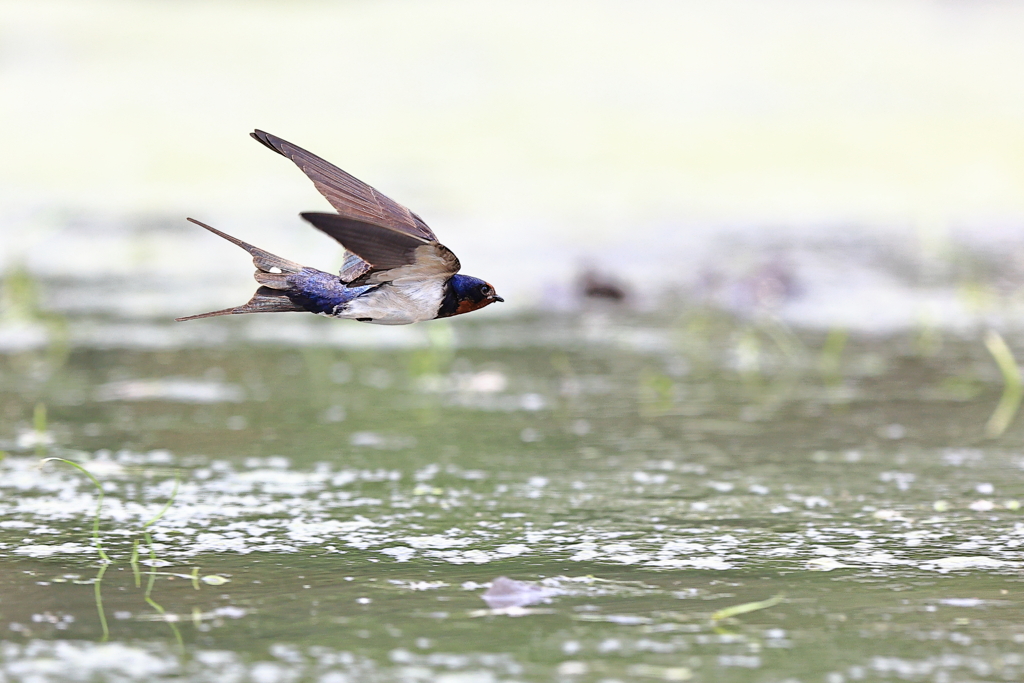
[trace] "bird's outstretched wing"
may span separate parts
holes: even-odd
[[[309,212],[300,214],[304,219],[339,242],[348,250],[367,263],[371,267],[358,278],[360,283],[381,283],[406,277],[425,278],[449,277],[458,272],[461,267],[459,260],[448,248],[433,239],[429,239],[400,230],[352,219],[338,214]]]
[[[436,236],[423,220],[407,208],[325,160],[295,145],[264,131],[257,130],[250,134],[257,141],[291,160],[311,179],[318,190],[344,218],[383,227],[428,241],[437,241]]]

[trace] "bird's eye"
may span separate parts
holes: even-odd
[[[490,296],[493,292],[492,288],[490,286],[486,284],[482,286],[480,290],[482,295],[486,296]]]

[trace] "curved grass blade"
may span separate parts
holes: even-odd
[[[109,564],[104,563],[101,566],[94,583],[94,596],[100,623],[103,635],[100,642],[106,642],[109,637],[109,630],[103,607],[101,588],[103,577]]]
[[[138,538],[133,539],[132,552],[129,562],[132,569],[136,588],[141,587],[141,575],[138,562],[139,555],[138,550]]]
[[[143,525],[143,530],[147,529],[150,526],[161,519],[173,504],[176,498],[180,483],[180,473],[176,471],[175,474],[175,483],[170,497],[162,509],[151,519]]]
[[[105,563],[112,563],[112,561],[106,553],[99,538],[99,521],[104,498],[104,492],[102,486],[96,477],[81,465],[73,461],[57,457],[50,457],[42,460],[42,464],[52,461],[62,462],[75,468],[88,476],[95,486],[98,493],[98,502],[93,524],[93,539],[99,555]]]
[[[106,642],[109,637],[109,630],[103,607],[101,590],[103,577],[107,568],[112,562],[104,550],[99,537],[99,521],[104,498],[104,492],[100,483],[95,476],[79,464],[73,461],[57,457],[42,459],[42,463],[57,461],[72,466],[88,476],[95,486],[98,493],[98,502],[93,524],[93,539],[99,555],[103,561],[94,583],[94,596],[102,632],[101,642]],[[37,405],[36,416],[36,423],[37,431],[39,430],[40,414],[42,414],[43,428],[45,432],[45,405],[41,412]]]
[[[746,603],[725,608],[712,614],[711,619],[717,621],[742,614],[765,609],[772,607],[782,602],[786,598],[782,593],[766,600]]]
[[[149,580],[145,595],[145,601],[158,612],[161,616],[165,617],[165,621],[171,629],[180,648],[184,647],[181,634],[175,623],[167,619],[166,611],[163,607],[152,599],[150,595],[156,576],[155,574],[151,574]]]
[[[1004,383],[1004,391],[993,413],[985,426],[985,433],[988,438],[995,438],[1001,436],[1013,421],[1019,409],[1024,392],[1022,385],[1021,373],[1013,355],[1005,341],[998,332],[991,330],[987,334],[985,340],[986,347],[995,360],[1003,377]]]
[[[174,502],[180,483],[180,474],[175,471],[175,484],[169,499],[162,509],[151,519],[143,525],[143,530],[147,529],[152,524],[161,519]],[[136,588],[141,587],[141,575],[139,565],[138,539],[134,539],[132,547],[132,553],[129,562],[133,572]],[[147,538],[151,546],[151,540]]]
[[[166,617],[165,609],[158,603],[152,599],[151,595],[157,574],[156,568],[157,560],[152,538],[147,528],[163,517],[167,511],[174,503],[180,484],[180,474],[175,471],[175,483],[170,497],[162,509],[151,519],[143,525],[143,536],[149,549],[150,561],[150,567],[149,578],[144,596],[145,601],[162,616]],[[166,622],[171,629],[180,648],[184,648],[183,641],[180,631],[174,623],[168,620]]]

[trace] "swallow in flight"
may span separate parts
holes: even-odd
[[[340,243],[346,251],[340,275],[320,271],[271,254],[191,218],[187,219],[240,247],[252,255],[259,287],[248,304],[178,319],[182,321],[224,315],[270,312],[305,311],[327,316],[383,325],[399,325],[464,314],[503,300],[486,281],[459,273],[461,265],[455,254],[439,242],[434,233],[418,215],[330,163],[276,136],[257,130],[250,135],[263,145],[293,161],[339,213],[301,213],[302,218]]]

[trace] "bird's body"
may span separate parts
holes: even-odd
[[[387,325],[407,324],[470,312],[502,300],[485,281],[458,273],[461,264],[455,255],[437,240],[433,232],[417,215],[338,168],[304,150],[267,133],[256,131],[251,136],[271,149],[293,160],[306,174],[339,213],[304,213],[301,217],[342,244],[348,252],[339,276],[283,259],[190,218],[195,223],[250,252],[257,269],[254,277],[261,286],[246,305],[178,319],[187,320],[224,315],[264,312],[304,311],[334,317]]]

